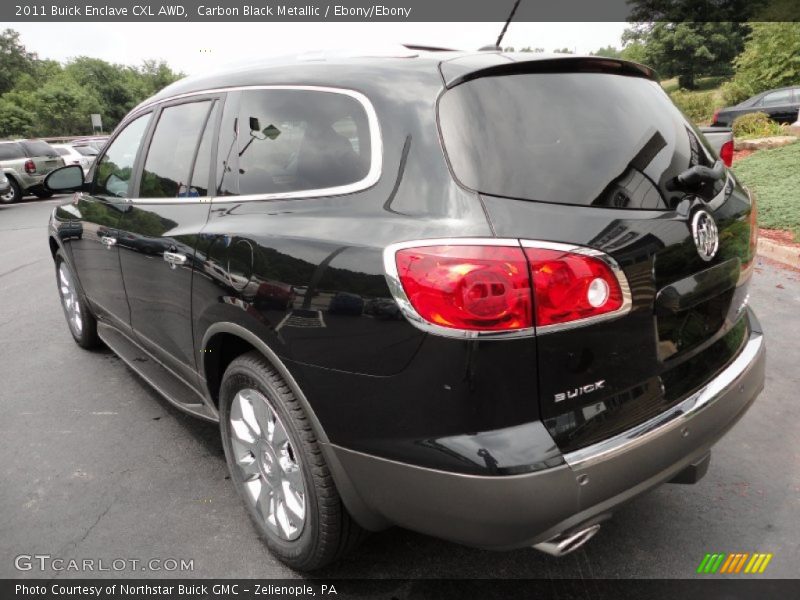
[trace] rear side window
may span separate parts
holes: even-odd
[[[518,199],[573,205],[621,208],[664,209],[683,194],[666,191],[665,183],[693,164],[707,164],[710,159],[704,147],[691,148],[696,140],[688,123],[656,82],[643,78],[603,73],[538,73],[485,77],[466,82],[444,93],[438,106],[442,138],[454,175],[464,186],[483,193]]]
[[[237,152],[228,156],[227,170],[238,173],[238,193],[243,195],[252,194],[275,194],[325,190],[356,183],[365,179],[370,172],[372,147],[370,126],[365,106],[356,98],[342,93],[308,90],[269,89],[244,91],[241,96],[237,122]],[[232,169],[231,161],[236,161],[237,169]]]
[[[211,105],[211,101],[202,101],[168,107],[162,110],[148,150],[139,191],[139,196],[143,198],[172,198],[190,196],[188,182],[196,150],[208,116]]]
[[[0,160],[13,160],[25,157],[25,152],[18,142],[13,142],[11,143],[0,143]]]
[[[43,156],[50,157],[56,157],[58,154],[52,146],[46,142],[39,140],[29,140],[20,142],[29,156],[34,157],[39,157]]]
[[[151,112],[132,120],[113,140],[100,160],[96,169],[93,189],[95,194],[100,195],[130,198],[131,185],[133,169],[137,154],[151,117]]]

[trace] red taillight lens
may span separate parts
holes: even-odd
[[[33,160],[29,159],[25,162],[24,167],[26,173],[31,174],[35,173],[36,171],[36,166]]]
[[[559,250],[536,248],[526,248],[525,252],[530,263],[534,292],[535,322],[538,327],[552,325],[598,316],[619,310],[623,304],[623,296],[619,281],[610,267],[603,261],[595,257]]]
[[[528,328],[532,326],[531,296],[527,261],[521,248],[498,246],[464,246],[455,245],[400,249],[395,255],[398,276],[407,297],[418,314],[428,322],[447,328],[481,331],[502,331]]]
[[[726,166],[730,167],[732,165],[734,150],[734,145],[733,141],[729,141],[724,143],[720,150],[719,155],[720,158]]]
[[[719,109],[715,109],[713,113],[712,119],[711,122],[712,125],[718,122]]]

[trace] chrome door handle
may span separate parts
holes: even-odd
[[[114,246],[117,242],[117,238],[109,236],[101,236],[100,240],[101,244],[105,246],[108,250],[109,249]]]
[[[169,265],[171,269],[175,269],[177,266],[185,264],[187,260],[187,256],[182,254],[173,252],[165,251],[163,254],[163,258]]]

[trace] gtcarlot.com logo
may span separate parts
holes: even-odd
[[[696,570],[697,574],[757,574],[764,573],[773,556],[773,553],[706,553]]]

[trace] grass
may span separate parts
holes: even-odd
[[[735,163],[734,170],[741,182],[753,190],[757,197],[759,226],[766,228],[792,231],[795,241],[800,241],[800,141],[790,145],[768,150],[761,150]]]

